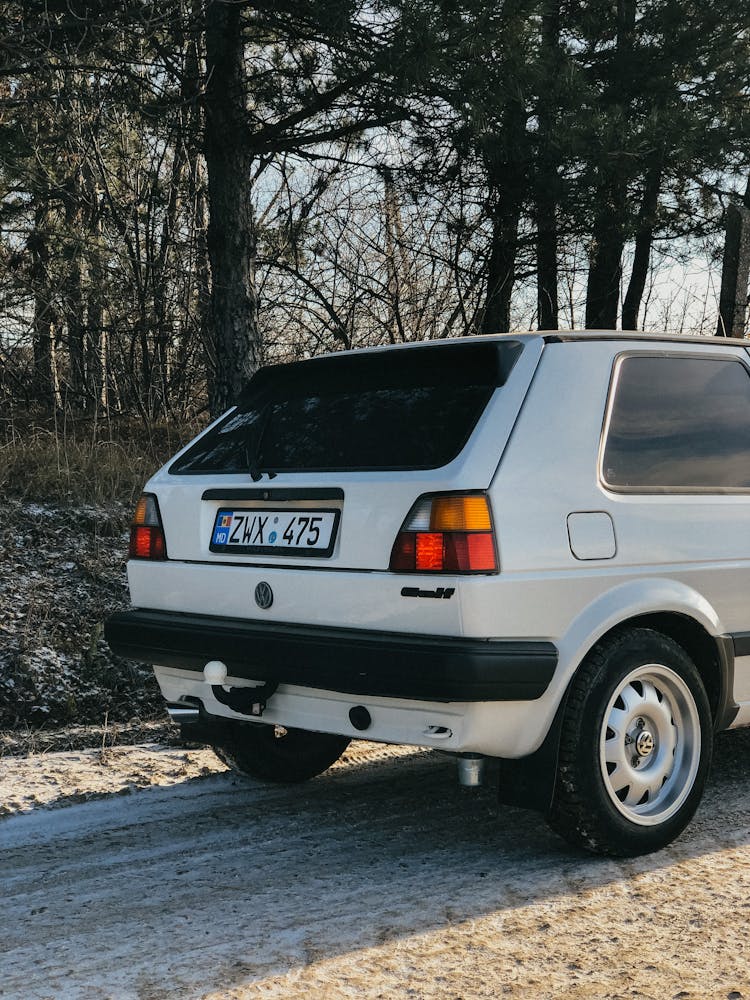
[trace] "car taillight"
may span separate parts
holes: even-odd
[[[157,499],[153,494],[143,494],[138,501],[131,525],[128,559],[166,560],[167,556],[165,539]]]
[[[405,520],[393,546],[389,568],[392,572],[436,572],[451,573],[496,572],[498,564],[490,509],[486,495],[482,493],[459,495],[447,494],[421,497],[416,503]]]

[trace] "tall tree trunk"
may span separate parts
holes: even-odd
[[[47,410],[53,410],[60,404],[55,359],[55,313],[52,305],[49,275],[49,208],[45,201],[38,204],[35,211],[34,228],[28,239],[28,245],[31,261],[31,273],[34,301],[33,330],[33,345],[35,396],[40,404]]]
[[[218,414],[235,402],[242,389],[259,364],[260,350],[257,315],[258,303],[255,281],[256,240],[254,226],[251,183],[252,155],[245,112],[245,90],[246,80],[240,3],[208,0],[205,11],[206,36],[205,153],[208,175],[209,222],[207,238],[212,277],[211,317],[216,357],[216,373],[210,407],[213,414]]]
[[[748,284],[750,277],[750,179],[748,179],[742,205],[729,204],[727,211],[725,243],[723,261],[718,321],[716,335],[726,337],[744,337],[748,300]]]
[[[77,168],[64,193],[66,230],[65,271],[62,284],[64,320],[67,331],[69,365],[68,402],[80,411],[86,408],[85,336],[82,251],[83,229],[82,225],[83,207],[80,172]]]
[[[194,282],[188,290],[188,301],[190,305],[186,307],[186,321],[189,317],[193,331],[198,336],[200,362],[205,373],[206,394],[209,401],[214,400],[216,364],[215,344],[211,328],[211,271],[207,241],[209,215],[207,174],[201,139],[205,134],[205,113],[199,99],[205,62],[202,35],[192,31],[187,33],[187,43],[182,91],[187,115],[187,224],[192,236],[190,251],[191,267],[194,273]],[[190,0],[191,23],[201,23],[202,0]]]
[[[386,168],[383,172],[384,190],[384,214],[385,248],[388,299],[387,308],[389,313],[387,326],[390,343],[404,342],[407,338],[402,319],[401,302],[401,271],[398,258],[397,247],[399,242],[400,210],[391,171]]]
[[[493,214],[491,246],[487,280],[487,291],[480,329],[482,333],[501,333],[510,331],[510,313],[513,287],[515,279],[515,270],[520,212],[515,206],[505,203]]]
[[[558,282],[558,267],[557,258],[558,244],[557,201],[548,186],[537,192],[536,198],[537,218],[537,235],[536,239],[537,257],[537,292],[538,324],[539,330],[557,330],[559,325]]]
[[[654,237],[656,216],[663,172],[663,152],[659,150],[654,153],[646,173],[642,200],[639,212],[632,271],[623,303],[622,318],[622,330],[638,330],[638,317],[649,268],[651,251]]]
[[[169,268],[175,236],[178,215],[181,207],[183,183],[187,160],[184,140],[179,136],[174,147],[168,202],[164,216],[155,266],[154,283],[154,357],[152,374],[154,399],[153,404],[155,412],[169,413],[170,350],[172,345],[173,327],[168,310]]]
[[[169,314],[170,265],[173,257],[178,218],[182,207],[184,180],[187,167],[190,120],[190,103],[195,96],[197,75],[192,42],[186,45],[184,29],[185,7],[180,2],[173,43],[182,60],[181,75],[181,101],[178,113],[178,124],[173,147],[168,200],[162,223],[154,271],[154,340],[153,405],[155,413],[169,414],[170,410],[170,372],[174,343],[174,325]]]
[[[622,273],[622,259],[625,243],[627,215],[627,171],[624,167],[624,150],[605,150],[599,172],[600,183],[596,198],[590,263],[586,302],[586,329],[616,329]],[[615,102],[629,102],[626,86],[632,75],[632,60],[636,21],[636,0],[617,0],[617,39],[609,83]]]
[[[560,0],[551,0],[542,14],[541,29],[541,57],[544,74],[544,91],[539,101],[537,110],[539,143],[534,200],[536,228],[538,328],[546,330],[557,329],[559,324],[558,291],[558,241],[559,157],[554,146],[554,140],[557,103],[554,97],[558,74],[561,70],[560,27]]]
[[[194,205],[196,289],[198,329],[202,347],[203,363],[206,374],[206,389],[209,402],[215,398],[215,388],[217,367],[215,341],[211,333],[211,273],[207,241],[208,217],[207,181],[205,175],[205,167],[202,161],[196,157],[195,166],[196,188]]]
[[[498,145],[506,153],[502,161],[491,160],[487,163],[490,180],[492,231],[487,281],[487,291],[480,328],[482,333],[499,333],[509,331],[512,295],[515,279],[518,244],[518,229],[526,185],[527,161],[526,110],[521,100],[514,100],[509,103]]]
[[[107,347],[104,326],[103,288],[104,274],[102,263],[102,224],[98,188],[92,175],[87,176],[90,213],[87,226],[91,237],[88,259],[88,278],[86,320],[86,373],[87,395],[96,410],[100,407],[105,413],[108,409],[107,373],[106,369]]]
[[[64,128],[62,135],[61,161],[64,171],[60,192],[65,215],[65,232],[62,247],[63,270],[61,283],[62,301],[62,318],[67,336],[69,371],[66,389],[66,401],[74,410],[83,411],[88,403],[86,392],[85,305],[84,285],[85,281],[84,248],[87,241],[84,219],[90,212],[84,180],[85,149],[82,134],[84,127],[85,108],[89,90],[87,75],[74,68],[62,67],[57,75],[60,122]]]
[[[620,191],[612,189],[596,217],[592,237],[592,252],[587,287],[585,323],[587,329],[616,329],[619,306],[622,271],[622,256],[625,242],[623,229]]]

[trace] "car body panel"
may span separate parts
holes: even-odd
[[[127,568],[134,607],[287,623],[449,637],[551,642],[560,653],[552,685],[535,701],[434,704],[412,699],[357,697],[282,684],[268,704],[263,721],[355,736],[347,712],[354,704],[365,704],[374,719],[368,738],[513,758],[532,754],[544,741],[571,679],[587,652],[611,629],[640,616],[661,613],[689,618],[717,640],[750,631],[750,493],[640,495],[609,490],[600,477],[600,452],[613,371],[619,357],[629,353],[737,358],[748,364],[746,347],[695,338],[669,339],[595,333],[588,336],[515,336],[525,347],[507,383],[494,394],[462,453],[441,469],[392,472],[292,473],[251,483],[248,476],[175,476],[166,465],[146,485],[157,497],[163,517],[169,560],[163,563],[131,560]],[[499,573],[473,576],[389,573],[388,564],[394,538],[414,502],[422,493],[487,490],[499,555]],[[203,499],[205,491],[251,488],[300,491],[302,509],[333,506],[343,512],[332,557],[218,555],[209,551],[210,530],[223,499]],[[198,697],[210,713],[229,719],[237,715],[214,699],[209,685],[193,672],[156,665],[157,677],[167,700]],[[734,662],[734,688],[726,696],[740,707],[732,724],[750,724],[750,655],[740,655]],[[585,536],[585,560],[577,557],[569,529],[571,516],[598,514],[596,545]],[[274,603],[260,612],[254,594],[261,581],[271,586]],[[341,489],[344,500],[304,499],[320,490]],[[450,736],[429,736],[430,727],[450,729]],[[600,533],[607,518],[616,544]],[[247,678],[228,678],[228,684],[247,685]],[[450,597],[430,598],[440,586]]]

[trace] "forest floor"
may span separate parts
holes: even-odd
[[[105,616],[128,605],[125,565],[131,511],[122,503],[101,504],[74,502],[41,503],[3,496],[0,523],[0,729],[13,729],[43,743],[45,731],[72,723],[106,726],[133,725],[162,713],[161,698],[150,668],[113,656],[102,636]]]
[[[50,417],[12,407],[0,416],[0,728],[41,740],[62,725],[96,725],[107,729],[110,741],[118,735],[112,730],[126,725],[132,733],[144,722],[163,716],[162,701],[150,667],[113,656],[102,636],[105,617],[129,604],[125,568],[130,522],[136,499],[148,477],[200,428],[200,423],[143,425],[135,420],[73,417],[66,413]]]

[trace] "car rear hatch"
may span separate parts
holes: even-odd
[[[436,492],[485,490],[489,487],[542,351],[542,338],[528,336],[515,338],[484,338],[341,354],[259,370],[239,404],[200,436],[152,479],[147,488],[158,496],[169,559],[203,563],[367,571],[388,570],[393,543],[408,513],[420,496]]]

